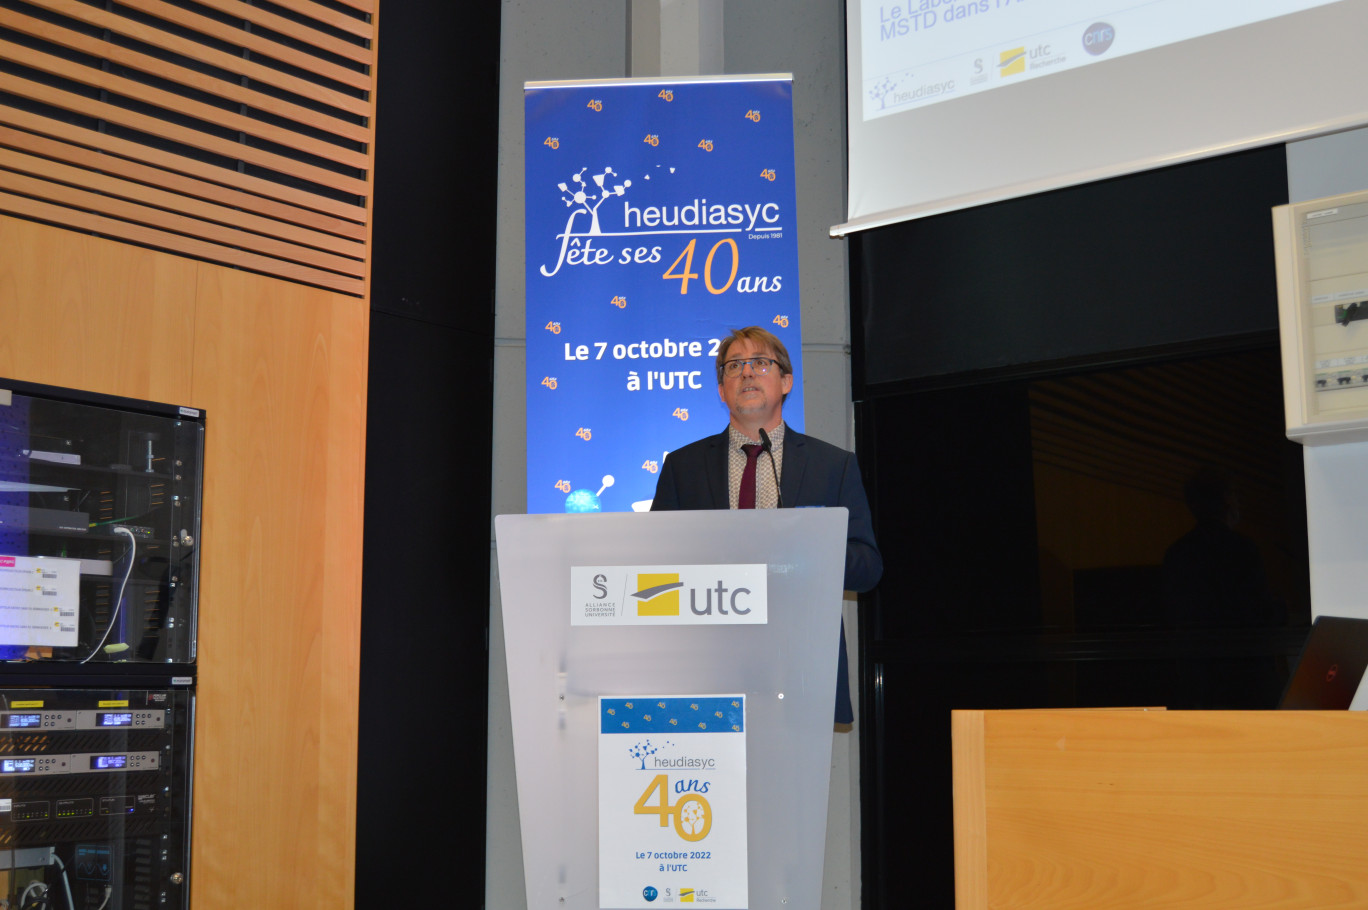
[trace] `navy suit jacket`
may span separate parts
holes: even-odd
[[[796,432],[785,426],[780,490],[784,507],[843,506],[849,511],[844,580],[844,589],[865,592],[876,584],[882,573],[882,560],[873,535],[869,508],[855,455],[828,443]],[[662,466],[651,511],[718,509],[730,509],[728,474],[728,433],[725,428],[720,434],[707,437],[671,452]]]
[[[855,455],[823,441],[792,431],[786,424],[783,447],[783,467],[779,486],[784,507],[843,506],[849,511],[845,563],[844,586],[846,590],[867,591],[876,584],[882,573],[882,560],[873,535],[869,508]],[[720,434],[702,439],[669,453],[662,466],[651,511],[729,509],[728,455],[729,435],[725,428]],[[843,621],[840,630],[835,707],[835,723],[850,724],[853,718]]]

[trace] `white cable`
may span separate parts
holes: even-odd
[[[74,910],[74,901],[65,865],[54,851],[51,858],[53,862],[57,865],[61,873],[68,904],[69,910]]]
[[[136,539],[132,531],[125,527],[115,527],[113,532],[126,534],[130,541],[128,553],[128,564],[110,620],[103,637],[97,645],[85,659],[81,661],[81,665],[86,664],[102,649],[117,619],[126,587],[136,555]]]
[[[45,883],[41,880],[36,880],[29,883],[22,893],[19,900],[21,909],[29,900],[30,891],[38,890],[37,896],[43,897],[48,889]]]
[[[104,889],[104,898],[102,902],[96,910],[104,910],[108,903],[112,894],[112,885],[106,885]]]

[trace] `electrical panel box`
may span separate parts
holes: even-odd
[[[117,398],[0,379],[0,660],[86,664],[192,664],[196,654],[198,567],[204,445],[204,415],[198,409]]]
[[[1276,261],[1287,436],[1305,445],[1368,441],[1368,191],[1274,207],[1272,211]]]

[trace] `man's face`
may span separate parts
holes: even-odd
[[[733,422],[742,425],[758,425],[768,429],[777,424],[781,416],[783,396],[791,391],[794,377],[790,374],[782,375],[776,362],[765,375],[758,374],[749,363],[743,367],[738,375],[730,377],[725,376],[719,386],[719,395],[729,408]],[[760,357],[775,358],[772,350],[746,338],[742,338],[732,343],[725,356],[726,361]]]

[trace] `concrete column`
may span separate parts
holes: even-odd
[[[628,0],[628,40],[629,76],[665,76],[714,75],[723,73],[723,0]]]

